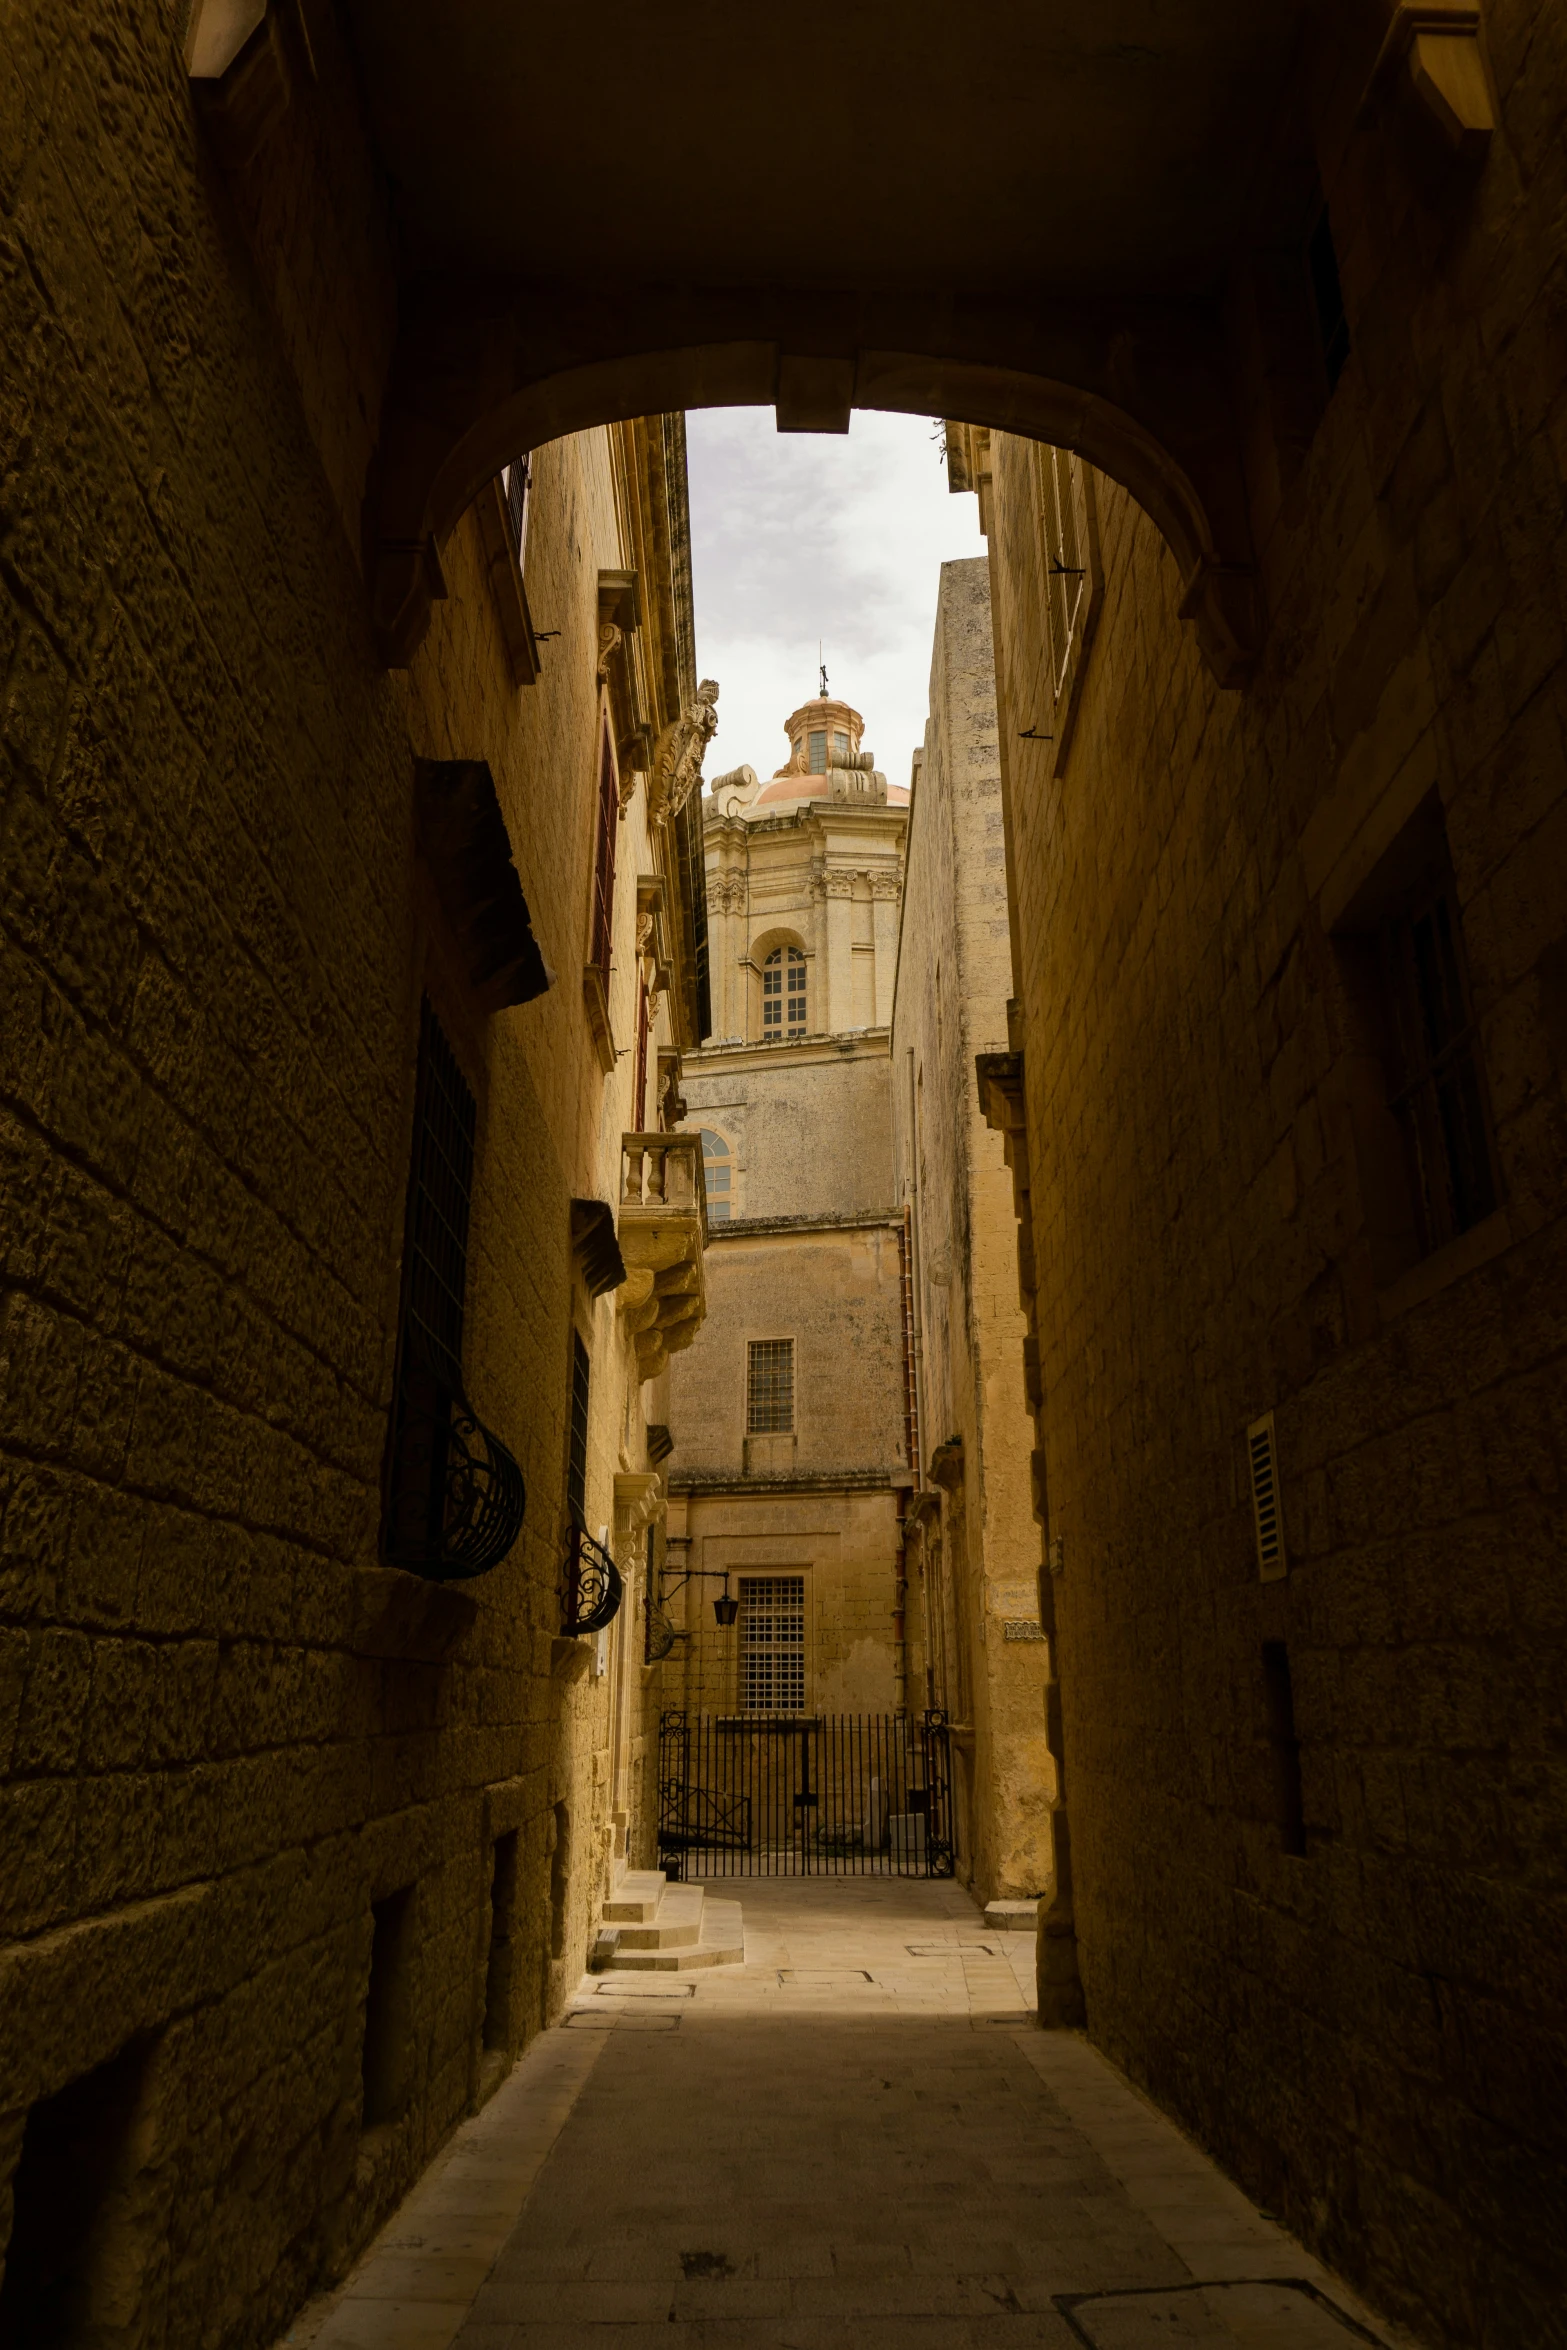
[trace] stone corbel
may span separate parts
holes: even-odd
[[[666,1506],[661,1477],[655,1472],[621,1472],[614,1477],[614,1496],[617,1533],[628,1540],[662,1515]]]
[[[637,883],[636,951],[649,1001],[649,1018],[659,995],[669,991],[672,980],[666,933],[667,918],[665,884],[662,875],[639,875]]]
[[[291,101],[292,83],[276,11],[255,0],[193,0],[184,43],[186,65],[209,136],[226,170],[241,170],[253,162],[286,114]]]
[[[652,730],[638,708],[637,684],[630,641],[641,627],[641,613],[637,574],[628,570],[600,570],[598,577],[598,680],[607,690],[620,771],[620,808],[623,815],[634,791],[638,776],[647,770]]]
[[[1203,658],[1221,688],[1240,687],[1250,678],[1262,632],[1257,576],[1252,566],[1224,562],[1213,556],[1203,555],[1186,578],[1178,611],[1180,619],[1194,623]]]
[[[1486,155],[1496,123],[1496,107],[1484,45],[1481,9],[1471,0],[1398,0],[1369,83],[1363,115],[1382,97],[1402,83],[1455,160],[1477,164]]]

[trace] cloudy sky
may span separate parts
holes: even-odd
[[[923,740],[939,563],[984,552],[974,495],[950,496],[935,427],[928,419],[856,411],[848,436],[780,435],[770,407],[687,412],[698,671],[720,682],[719,730],[704,763],[709,779],[745,763],[767,778],[788,754],[782,719],[817,689],[817,638],[821,639],[832,692],[848,700],[866,719],[865,743],[894,784],[907,785],[912,752]]]

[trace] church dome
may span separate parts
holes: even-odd
[[[795,711],[785,721],[791,756],[759,793],[751,806],[759,810],[819,799],[864,797],[878,804],[907,805],[908,791],[889,786],[878,775],[873,786],[870,755],[861,751],[864,723],[862,715],[840,699],[818,694]],[[852,793],[844,788],[852,780]]]

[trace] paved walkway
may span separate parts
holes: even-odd
[[[909,1881],[811,1880],[736,1884],[745,1908],[747,1963],[694,1978],[589,1978],[561,2027],[544,2034],[481,2114],[463,2126],[340,2291],[306,2312],[285,2339],[294,2350],[756,2350],[1341,2350],[1404,2343],[1256,2209],[1076,2034],[1040,2032],[1031,2019],[1032,1938],[990,1932],[960,1888]]]

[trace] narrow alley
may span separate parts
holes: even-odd
[[[284,2338],[286,2350],[645,2350],[1010,2350],[1031,2344],[1111,2350],[1317,2350],[1404,2343],[1264,2214],[1078,2035],[1036,2029],[1033,1933],[991,1929],[960,1886],[915,1878],[746,1880],[746,1963],[696,1974],[587,1977],[558,2026],[541,2035],[488,2107],[464,2126],[340,2289],[305,2311]]]
[[[3,0],[0,40],[0,2350],[1011,2350],[1567,2350],[1567,0],[798,0],[788,9],[503,0]]]

